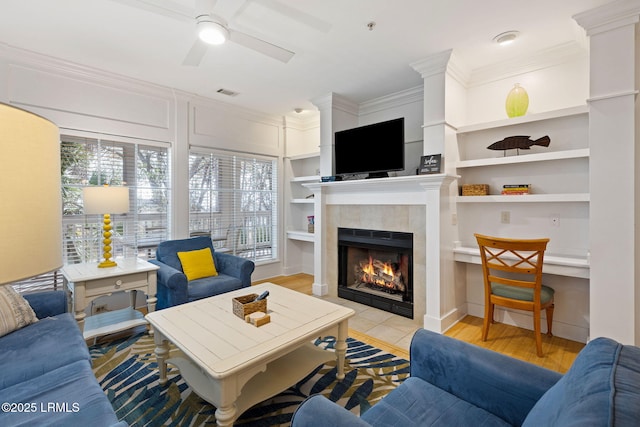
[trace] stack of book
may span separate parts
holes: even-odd
[[[501,194],[504,195],[521,195],[530,194],[530,184],[508,184],[503,186]]]

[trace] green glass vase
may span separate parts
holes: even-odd
[[[527,111],[529,103],[529,98],[527,93],[525,89],[516,83],[507,96],[505,105],[507,114],[509,118],[517,117],[525,115]]]

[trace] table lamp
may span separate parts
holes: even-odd
[[[117,263],[111,259],[111,243],[112,230],[110,214],[120,214],[129,212],[129,187],[105,186],[85,187],[83,190],[84,214],[103,214],[103,252],[104,260],[97,265],[100,268],[116,267]]]
[[[59,129],[51,122],[34,114],[0,102],[0,285],[6,284],[36,276],[58,269],[62,266],[62,215]]]

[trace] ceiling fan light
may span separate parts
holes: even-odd
[[[200,39],[204,42],[208,44],[216,45],[223,44],[229,36],[228,31],[225,27],[218,23],[213,21],[202,21],[198,23],[198,35]]]

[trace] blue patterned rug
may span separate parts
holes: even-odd
[[[168,363],[168,383],[164,386],[159,386],[153,338],[144,333],[128,339],[122,339],[90,347],[94,373],[111,402],[120,420],[124,420],[132,426],[190,426],[215,425],[215,407],[202,399],[185,383],[176,367]],[[295,409],[308,396],[319,393],[357,414],[363,413],[401,383],[409,374],[409,362],[359,341],[349,338],[344,380],[337,382],[336,377],[336,362],[332,361],[317,367],[310,375],[278,395],[249,409],[236,421],[235,425],[246,426],[287,426]],[[320,347],[331,350],[336,342],[333,337],[314,342]],[[171,358],[180,352],[171,346]]]

